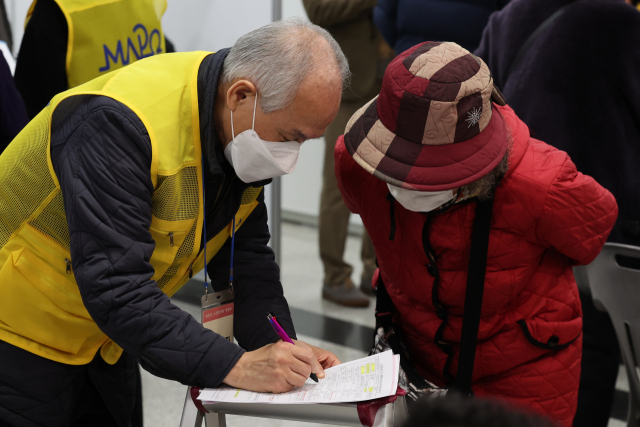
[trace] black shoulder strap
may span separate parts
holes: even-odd
[[[494,200],[493,197],[488,200],[476,202],[475,218],[472,233],[470,258],[465,296],[463,321],[462,326],[459,359],[456,380],[453,388],[466,395],[472,395],[471,383],[474,364],[484,288],[490,229]]]
[[[521,47],[512,61],[508,69],[506,74],[502,80],[502,86],[504,88],[512,72],[519,64],[534,43],[547,28],[560,16],[565,12],[568,7],[576,2],[570,2],[560,8],[539,25],[537,29],[530,35]]]
[[[486,269],[490,229],[494,200],[493,198],[477,202],[472,234],[470,258],[465,296],[463,321],[458,368],[454,389],[466,395],[472,395],[471,382],[473,370],[480,319]],[[391,326],[393,303],[380,276],[378,280],[376,294],[376,327],[383,327],[387,328]],[[422,385],[424,382],[415,371],[403,351],[401,351],[399,343],[395,337],[389,341],[395,354],[401,354],[401,364],[410,381],[417,385]]]

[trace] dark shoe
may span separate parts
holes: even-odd
[[[376,296],[374,291],[371,285],[372,285],[372,278],[367,278],[369,279],[363,279],[361,282],[360,286],[360,290],[366,295],[370,297],[374,297]]]
[[[347,280],[338,286],[324,285],[323,288],[322,295],[324,299],[334,302],[340,305],[351,307],[368,307],[370,303],[370,299],[356,287],[350,279]]]

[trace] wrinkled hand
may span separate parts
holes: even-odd
[[[252,391],[280,393],[292,390],[296,386],[302,386],[311,373],[313,368],[319,364],[313,350],[303,345],[294,345],[284,342],[273,343],[251,352],[244,353],[226,377],[223,382],[230,386]]]
[[[315,356],[316,363],[314,367],[313,372],[317,374],[318,378],[325,378],[324,368],[325,369],[341,364],[340,360],[338,359],[336,355],[329,351],[311,345],[303,341],[293,340],[297,346],[310,349]]]

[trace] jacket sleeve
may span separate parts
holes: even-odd
[[[565,153],[556,152],[563,155],[564,161],[560,163],[559,170],[549,189],[545,205],[536,226],[536,233],[539,240],[545,245],[553,248],[571,259],[577,264],[588,264],[599,254],[615,222],[618,212],[617,204],[612,194],[600,185],[592,178],[577,171],[576,166]]]
[[[100,329],[127,352],[138,358],[143,367],[155,375],[190,385],[217,387],[244,352],[241,348],[203,327],[191,316],[174,305],[151,278],[155,272],[149,261],[156,245],[149,232],[151,219],[153,186],[150,179],[151,145],[146,129],[130,109],[110,98],[93,96],[90,101],[75,105],[81,97],[71,97],[57,107],[52,126],[52,157],[63,194],[71,241],[70,249],[74,274],[84,303],[89,313]]]
[[[234,262],[234,286],[235,296],[234,319],[234,335],[240,345],[245,349],[251,351],[270,343],[276,342],[279,338],[267,320],[267,313],[272,312],[290,337],[296,340],[296,336],[287,302],[283,294],[283,289],[279,279],[280,273],[273,251],[267,244],[270,238],[267,210],[264,200],[264,190],[257,199],[258,204],[235,235]],[[231,244],[231,237],[207,266],[214,290],[227,289],[229,283]]]
[[[311,22],[317,25],[325,28],[345,23],[356,19],[369,10],[372,10],[376,4],[376,0],[303,0],[304,7]]]
[[[397,14],[398,0],[379,0],[374,10],[374,14],[373,19],[376,26],[382,35],[385,41],[392,47],[394,47],[397,39],[397,28],[396,24],[397,20]]]

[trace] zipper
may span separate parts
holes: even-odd
[[[71,274],[71,261],[67,258],[65,258],[66,268],[66,274]]]
[[[170,245],[172,247],[174,247],[174,233],[172,230],[170,233],[169,231]]]
[[[189,266],[189,270],[188,268],[189,273],[188,276],[190,280],[193,276],[193,265],[194,261],[192,261]]]

